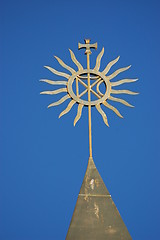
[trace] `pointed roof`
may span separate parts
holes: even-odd
[[[118,211],[99,173],[96,167],[92,158],[89,158],[89,160],[86,172],[80,191],[76,205],[67,235],[66,240],[110,240],[130,240],[132,239]]]

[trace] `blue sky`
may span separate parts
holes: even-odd
[[[104,69],[108,62],[120,55],[120,60],[112,70],[132,64],[132,68],[120,75],[117,80],[124,78],[139,78],[138,82],[129,84],[127,88],[141,93],[137,96],[122,96],[136,107],[132,109],[120,104],[114,104],[122,113],[124,119],[119,118],[109,110],[106,111],[111,128],[106,127],[99,113],[93,108],[92,115],[93,147],[93,157],[96,165],[133,239],[140,240],[159,239],[160,192],[159,188],[160,178],[159,170],[160,166],[159,138],[160,130],[159,124],[160,120],[159,104],[160,72],[159,61],[160,49],[159,45],[160,39],[159,25],[160,19],[159,11],[160,3],[156,1],[101,1],[54,1],[16,1],[0,1],[0,37],[0,124],[0,240],[36,240],[65,239],[85,172],[89,155],[88,150],[88,116],[86,107],[83,111],[82,117],[74,128],[73,121],[77,111],[75,106],[67,115],[58,120],[59,113],[66,107],[67,102],[55,108],[47,109],[47,105],[56,100],[58,96],[41,96],[39,92],[47,89],[47,85],[38,81],[42,78],[57,78],[42,66],[49,65],[62,72],[61,67],[52,56],[57,55],[69,65],[73,67],[68,48],[72,49],[80,62],[85,67],[86,59],[83,50],[78,51],[78,42],[83,42],[83,38],[90,38],[93,43],[98,41],[98,49],[92,51],[91,60],[91,67],[94,67],[96,57],[104,45],[105,52],[102,61],[100,70]]]

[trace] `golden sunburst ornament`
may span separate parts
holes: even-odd
[[[72,60],[78,68],[78,72],[63,62],[59,57],[55,56],[60,65],[72,74],[68,74],[64,72],[60,72],[49,66],[44,66],[53,73],[66,79],[62,81],[55,81],[46,79],[42,79],[39,81],[45,82],[52,85],[63,85],[64,87],[51,91],[44,91],[40,94],[47,94],[52,95],[62,93],[67,93],[59,101],[51,103],[48,108],[59,105],[68,99],[71,99],[68,105],[65,110],[60,113],[59,117],[61,117],[70,111],[74,104],[78,104],[77,114],[74,120],[74,126],[80,118],[82,113],[82,110],[84,106],[88,107],[89,111],[91,111],[91,107],[95,106],[99,113],[101,114],[105,124],[109,126],[107,117],[105,113],[101,108],[101,104],[113,111],[117,115],[121,118],[123,118],[119,110],[107,102],[109,100],[121,103],[129,107],[133,107],[132,105],[123,99],[115,97],[114,95],[121,94],[126,94],[135,95],[139,93],[127,90],[118,90],[113,87],[127,83],[131,83],[136,81],[139,79],[124,79],[113,82],[111,80],[121,73],[129,69],[132,66],[121,68],[109,75],[109,71],[114,64],[116,64],[119,59],[119,57],[108,63],[108,64],[102,72],[99,71],[100,67],[101,60],[104,53],[104,47],[97,57],[95,67],[92,69],[90,69],[90,61],[89,57],[91,53],[91,48],[97,49],[97,43],[93,44],[90,44],[90,40],[86,39],[84,44],[79,43],[77,49],[86,48],[85,54],[87,55],[87,67],[85,70],[76,58],[73,52],[69,49]],[[85,89],[83,92],[79,93],[79,84],[83,85]],[[104,83],[105,90],[103,94],[100,90],[100,85]],[[88,93],[87,100],[81,97]],[[74,92],[73,84],[76,84],[76,91]],[[92,93],[97,99],[92,100]],[[92,89],[96,86],[96,90]],[[89,113],[89,121],[91,121],[90,117]]]

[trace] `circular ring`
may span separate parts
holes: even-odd
[[[109,81],[105,75],[100,72],[93,69],[86,69],[78,71],[69,78],[67,86],[68,92],[71,98],[80,104],[86,105],[86,106],[90,105],[93,106],[101,103],[105,101],[110,95],[111,85]],[[77,76],[84,74],[88,74],[88,73],[96,75],[96,76],[100,76],[102,80],[105,84],[106,86],[106,90],[105,94],[101,95],[103,94],[99,91],[99,93],[102,97],[100,99],[92,101],[88,101],[81,99],[77,96],[75,94],[73,91],[72,85]],[[98,86],[98,90],[99,88]]]

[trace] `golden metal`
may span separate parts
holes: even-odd
[[[117,102],[119,102],[129,107],[134,107],[134,106],[130,104],[126,101],[122,99],[110,96],[109,99],[110,100]]]
[[[61,89],[50,91],[44,91],[39,94],[45,94],[52,95],[64,92],[67,92],[67,88],[61,88]]]
[[[73,106],[76,102],[77,101],[74,100],[70,101],[66,109],[61,112],[59,116],[59,118],[69,112]]]
[[[83,69],[85,70],[81,70],[70,76],[67,86],[68,92],[72,99],[73,99],[78,103],[82,104],[86,106],[90,106],[88,105],[94,106],[97,104],[101,103],[107,99],[108,99],[110,95],[111,85],[111,84],[108,78],[100,72],[93,69]],[[106,91],[105,93],[100,99],[92,101],[80,99],[82,98],[78,97],[77,97],[73,90],[72,86],[77,76],[78,76],[78,80],[87,90],[88,91],[92,91],[92,88],[95,84],[90,85],[90,87],[89,89],[88,84],[84,83],[82,79],[80,79],[80,76],[86,74],[87,76],[86,78],[88,82],[88,72],[91,79],[92,79],[92,76],[90,76],[92,73],[92,75],[96,75],[96,78],[94,78],[96,81],[97,84],[102,78],[106,86]],[[98,77],[98,81],[97,79]]]
[[[74,121],[74,127],[80,118],[82,113],[82,109],[84,105],[80,104],[78,106],[77,114]]]
[[[79,96],[79,88],[78,81],[78,77],[76,77],[76,92],[78,98]]]
[[[96,64],[94,70],[98,71],[100,67],[101,59],[104,53],[104,48],[102,48],[102,50],[99,54],[96,60]]]
[[[55,81],[46,79],[42,79],[39,81],[44,82],[45,82],[52,85],[67,85],[67,81]]]
[[[71,56],[72,61],[77,65],[78,69],[79,70],[83,70],[83,68],[81,64],[79,63],[74,54],[72,51],[72,50],[69,49]]]
[[[119,60],[120,56],[119,55],[116,59],[111,61],[106,67],[103,71],[103,74],[106,75],[109,71],[112,66]]]
[[[55,57],[61,66],[68,70],[69,71],[73,74],[76,72],[75,70],[64,63],[61,59],[56,56]]]
[[[99,112],[102,116],[105,124],[108,126],[109,126],[106,114],[104,112],[101,108],[100,104],[97,104],[96,107]]]
[[[126,94],[135,95],[139,94],[139,93],[128,90],[116,90],[112,89],[111,92],[111,93],[118,94]]]
[[[105,106],[117,114],[117,116],[119,116],[120,118],[124,118],[123,117],[117,109],[107,102],[105,100],[103,103],[104,107]]]
[[[68,232],[66,240],[71,240],[90,239],[94,240],[99,239],[120,239],[129,240],[131,237],[107,189],[97,170],[92,157],[92,137],[91,114],[91,108],[95,106],[97,110],[101,115],[105,124],[109,127],[107,116],[100,106],[103,105],[114,112],[118,117],[123,118],[118,109],[111,105],[108,101],[118,102],[132,108],[133,106],[123,99],[115,97],[111,95],[124,94],[135,95],[139,93],[124,89],[114,89],[114,87],[127,83],[133,83],[139,79],[123,79],[113,82],[111,80],[121,73],[129,69],[131,66],[121,68],[108,75],[108,73],[112,66],[117,63],[120,57],[118,57],[107,64],[105,68],[101,73],[100,69],[101,60],[104,53],[104,47],[97,57],[95,66],[92,70],[90,67],[90,60],[91,48],[97,49],[97,43],[91,44],[89,39],[85,39],[85,44],[78,43],[78,49],[85,48],[85,52],[87,59],[87,68],[84,69],[83,67],[76,58],[73,52],[69,48],[71,59],[78,69],[77,71],[62,61],[59,57],[55,56],[55,57],[61,66],[72,74],[68,74],[64,72],[60,72],[49,66],[44,66],[53,73],[59,76],[64,77],[67,81],[64,80],[60,81],[59,80],[55,81],[47,79],[41,79],[40,81],[53,85],[66,85],[61,88],[53,90],[44,91],[40,94],[55,95],[53,94],[68,93],[56,102],[51,103],[47,108],[56,106],[70,99],[70,101],[65,109],[60,113],[59,118],[68,113],[77,102],[78,105],[77,114],[74,120],[74,127],[82,116],[82,110],[84,106],[88,108],[89,147],[89,158],[87,170],[83,182]],[[105,88],[103,94],[101,91],[101,84],[104,84]],[[86,89],[81,92],[80,91],[79,84],[80,84]],[[94,95],[96,99],[91,98]],[[84,99],[85,94],[88,96]]]
[[[66,78],[69,79],[70,75],[69,75],[65,73],[60,72],[56,70],[55,69],[48,66],[43,66],[46,68],[51,71],[51,72],[55,74]]]
[[[91,124],[91,106],[89,103],[88,108],[88,114],[89,130],[89,157],[92,157],[92,139]],[[85,52],[87,55],[87,69],[90,70],[90,60],[89,56],[91,53],[90,48],[91,46],[89,45],[90,41],[89,39],[87,40],[85,40],[88,45],[86,48],[86,52]],[[91,100],[91,95],[90,90],[91,92],[90,81],[90,73],[89,71],[87,75],[88,77],[88,101],[90,104]],[[92,46],[95,48],[97,48],[97,45],[95,44]]]
[[[116,82],[112,82],[111,85],[112,86],[118,86],[125,83],[129,83],[137,81],[139,79],[124,79]]]
[[[117,76],[118,74],[129,69],[131,66],[130,64],[130,66],[122,68],[121,68],[117,70],[113,73],[111,75],[107,76],[109,79],[110,80]]]
[[[48,108],[59,105],[71,97],[68,95],[70,94],[66,95],[56,102],[52,103],[53,104],[48,105]]]
[[[101,60],[104,54],[104,47],[100,52],[97,57],[95,66],[92,70],[90,67],[90,59],[91,49],[97,49],[97,43],[91,44],[89,39],[85,39],[85,44],[78,43],[78,49],[84,48],[87,59],[87,67],[85,70],[74,54],[72,50],[69,49],[70,55],[73,62],[76,65],[78,69],[77,71],[62,61],[59,57],[55,56],[55,57],[61,66],[71,73],[60,72],[49,66],[44,66],[53,73],[59,76],[63,77],[67,79],[67,81],[58,81],[60,80],[55,81],[47,79],[41,79],[40,81],[47,83],[51,85],[65,85],[66,87],[54,90],[44,91],[40,94],[46,94],[51,95],[63,93],[68,93],[56,102],[51,103],[47,108],[55,106],[60,104],[69,99],[70,101],[65,109],[60,113],[59,118],[68,113],[77,102],[78,106],[77,114],[74,120],[74,127],[76,123],[77,123],[81,116],[83,106],[88,107],[88,114],[89,136],[89,156],[92,157],[92,140],[91,117],[91,108],[95,106],[97,110],[101,115],[106,125],[109,126],[107,117],[104,111],[102,110],[101,105],[102,104],[106,107],[114,112],[114,113],[121,118],[124,118],[118,110],[107,101],[109,100],[123,104],[129,107],[133,107],[130,103],[120,98],[115,97],[112,95],[123,94],[135,95],[139,93],[128,90],[122,89],[114,89],[114,87],[127,83],[131,83],[136,81],[139,79],[124,79],[113,82],[111,80],[118,75],[123,72],[129,69],[131,66],[121,68],[108,75],[108,73],[112,66],[118,62],[120,56],[108,63],[102,72],[98,69],[100,69]],[[103,94],[100,89],[102,83],[105,85],[105,90]],[[80,92],[79,83],[86,89],[84,91]],[[87,93],[87,99],[81,98]],[[92,93],[97,98],[92,100]],[[73,87],[75,83],[76,92]],[[97,88],[94,91],[94,85]]]
[[[97,43],[91,44],[90,43],[90,39],[85,39],[85,44],[78,43],[78,49],[85,48],[86,49],[85,54],[91,54],[91,50],[89,49],[93,48],[97,49]]]

